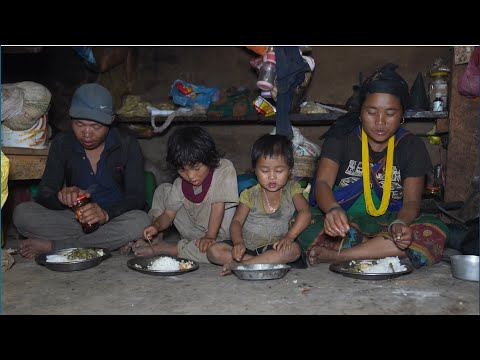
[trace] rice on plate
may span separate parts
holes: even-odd
[[[392,273],[392,266],[394,272],[402,272],[407,270],[406,266],[400,263],[400,259],[396,256],[394,257],[387,257],[382,259],[374,260],[367,260],[357,261],[353,260],[348,264],[351,266],[351,270],[354,270],[363,273]]]
[[[148,270],[161,271],[174,271],[185,270],[189,269],[193,267],[193,262],[184,260],[178,261],[170,257],[160,257],[153,261],[147,268]]]

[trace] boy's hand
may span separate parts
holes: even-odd
[[[232,251],[232,258],[236,261],[240,263],[246,251],[246,248],[244,244],[237,244],[233,246]]]
[[[281,240],[274,242],[273,247],[273,249],[277,251],[277,253],[282,252],[280,253],[284,254],[288,251],[290,251],[293,243],[295,239],[288,235],[285,235]]]

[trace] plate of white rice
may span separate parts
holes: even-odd
[[[131,269],[150,275],[171,276],[181,275],[199,269],[199,264],[191,260],[190,260],[167,255],[156,255],[149,257],[136,257],[127,261],[127,266]]]
[[[368,260],[354,260],[346,262],[333,264],[330,265],[329,269],[334,272],[339,273],[345,276],[355,278],[369,280],[383,280],[393,278],[407,274],[413,271],[413,267],[409,264],[407,259],[401,260],[396,256],[394,257],[387,257],[382,259]]]

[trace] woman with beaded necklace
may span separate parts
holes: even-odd
[[[419,216],[425,176],[432,166],[426,147],[421,139],[401,127],[404,121],[403,116],[408,96],[408,84],[394,70],[399,66],[387,63],[363,83],[360,90],[360,113],[354,112],[341,116],[326,134],[315,179],[310,196],[310,203],[313,207],[314,221],[299,237],[300,243],[307,253],[310,265],[314,266],[321,262],[338,262],[365,259],[377,259],[391,256],[408,257],[416,268],[436,263],[441,259],[448,229],[437,217],[430,215]]]

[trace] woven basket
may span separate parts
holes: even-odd
[[[292,170],[292,175],[297,178],[314,178],[315,172],[317,162],[317,158],[308,156],[294,156],[294,166]]]

